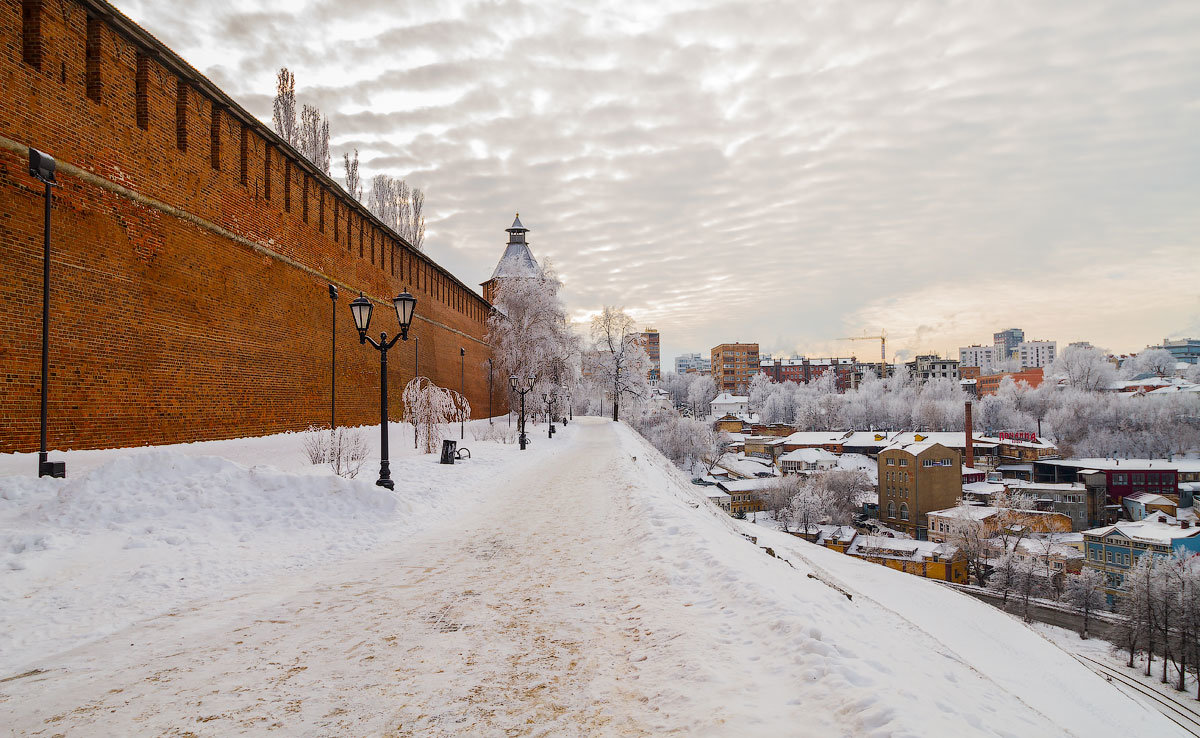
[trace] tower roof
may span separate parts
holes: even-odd
[[[516,277],[538,277],[541,272],[540,267],[530,251],[525,239],[525,233],[529,230],[521,224],[518,213],[511,227],[505,230],[509,233],[509,240],[504,253],[491,276],[491,280]]]

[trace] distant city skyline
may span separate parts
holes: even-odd
[[[318,104],[330,118],[335,177],[344,151],[359,149],[365,183],[377,172],[400,176],[426,191],[427,252],[471,286],[486,280],[504,249],[505,228],[520,210],[536,256],[556,265],[572,316],[583,323],[604,304],[624,306],[638,322],[661,330],[663,359],[733,341],[757,341],[764,352],[870,357],[868,346],[835,339],[887,330],[890,354],[948,353],[1011,325],[1064,346],[1080,339],[1121,354],[1170,337],[1200,336],[1200,207],[1200,4],[1126,2],[965,4],[867,2],[828,4],[675,1],[649,4],[423,3],[250,0],[236,4],[128,2],[117,4],[264,120],[269,120],[276,70],[285,65],[296,73],[298,102]]]

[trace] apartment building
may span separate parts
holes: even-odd
[[[754,376],[758,373],[760,368],[759,347],[758,343],[725,343],[711,349],[711,370],[718,389],[725,392],[736,392],[744,394]]]
[[[936,355],[918,355],[911,361],[905,363],[913,377],[918,378],[923,381],[939,378],[946,378],[958,381],[958,371],[959,361],[952,359],[944,359]]]
[[[997,363],[997,350],[995,346],[973,345],[959,348],[959,367],[977,367],[976,377],[980,374],[993,374]]]
[[[993,343],[996,350],[996,361],[1000,362],[1014,357],[1018,345],[1026,338],[1023,329],[1011,328],[994,333],[993,339]]]
[[[1050,366],[1056,358],[1057,346],[1056,341],[1023,341],[1018,344],[1016,351],[1016,357],[1019,361],[1022,369],[1035,368],[1044,368]]]
[[[657,386],[661,376],[660,345],[660,335],[657,329],[648,327],[638,335],[638,342],[646,352],[650,360],[650,367],[646,374],[651,386]]]
[[[689,353],[675,357],[675,370],[676,374],[697,373],[711,373],[711,362],[709,358],[703,357],[698,353]]]

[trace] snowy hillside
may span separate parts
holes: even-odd
[[[180,456],[113,461],[54,491],[9,481],[4,527],[13,536],[28,527],[59,536],[41,551],[6,555],[28,567],[5,572],[38,583],[17,598],[6,588],[3,606],[61,598],[83,619],[105,617],[106,610],[71,604],[75,586],[110,603],[93,578],[115,561],[107,583],[129,603],[165,585],[153,572],[156,553],[169,571],[223,572],[261,556],[255,576],[237,573],[238,587],[193,590],[187,606],[132,624],[92,623],[94,641],[60,653],[77,635],[42,638],[46,651],[24,649],[23,667],[41,671],[0,683],[0,722],[20,732],[44,728],[90,734],[190,732],[214,736],[279,728],[283,734],[496,735],[841,735],[1174,736],[1175,726],[1122,695],[1044,638],[1003,613],[926,581],[818,548],[780,533],[739,523],[712,508],[676,469],[626,426],[585,418],[551,443],[541,438],[530,453],[480,443],[480,464],[440,468],[423,457],[404,460],[405,478],[423,478],[420,488],[392,497],[360,483]],[[36,642],[37,617],[52,608],[21,604],[26,619],[11,620],[17,645]],[[340,559],[324,565],[313,560],[329,550]],[[156,500],[137,491],[158,489]]]

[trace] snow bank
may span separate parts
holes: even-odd
[[[642,474],[640,505],[660,544],[652,561],[671,573],[671,587],[690,594],[696,607],[711,614],[714,628],[745,645],[746,657],[766,671],[783,675],[799,667],[803,679],[767,679],[753,688],[772,692],[765,699],[779,705],[819,705],[801,732],[806,734],[877,735],[979,735],[1034,736],[1091,735],[1180,735],[1176,726],[1117,691],[1062,650],[1008,614],[931,582],[807,543],[791,535],[732,519],[710,505],[665,458],[634,433],[622,428],[622,442]],[[780,734],[797,730],[772,723],[771,715],[763,715],[759,723],[742,726],[742,734]],[[787,644],[783,659],[766,644]],[[778,559],[767,555],[761,547],[772,547]],[[737,694],[722,694],[723,699],[737,700]],[[741,534],[758,538],[754,545]]]
[[[392,468],[396,492],[375,486],[378,458],[367,461],[358,479],[344,479],[303,459],[300,434],[148,448],[68,453],[68,479],[34,478],[31,474],[0,476],[0,677],[28,663],[115,631],[131,623],[184,606],[189,600],[231,596],[250,582],[341,559],[455,515],[487,490],[487,481],[506,468],[534,462],[540,455],[536,449],[516,462],[515,447],[467,440],[475,458],[463,464],[441,466],[436,455],[419,455],[395,441],[407,436],[395,433]],[[32,454],[0,457],[0,471],[33,468]],[[278,466],[244,464],[225,458],[269,460]]]

